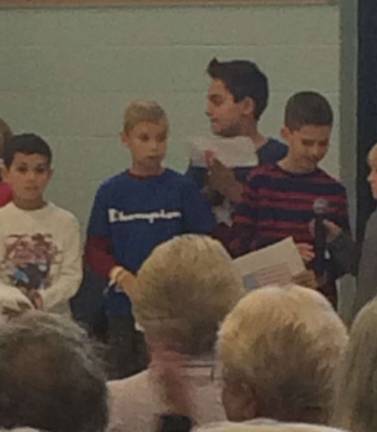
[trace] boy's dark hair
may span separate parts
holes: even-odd
[[[210,61],[207,67],[207,74],[213,79],[218,79],[222,81],[234,98],[235,102],[239,102],[249,96],[255,102],[255,110],[254,115],[256,120],[259,120],[267,105],[269,93],[268,84],[268,80],[266,76],[258,67],[255,63],[245,60],[237,60],[220,62],[215,58]]]
[[[297,93],[290,97],[286,105],[284,121],[286,127],[291,130],[297,130],[306,125],[325,126],[332,126],[333,122],[333,111],[327,99],[319,93],[311,91],[305,91]]]
[[[10,167],[14,159],[15,153],[21,153],[29,155],[32,154],[38,154],[46,157],[49,165],[51,164],[52,158],[52,153],[50,148],[46,141],[36,134],[28,133],[23,134],[13,135],[10,140],[6,143],[3,156],[3,161],[6,168]]]

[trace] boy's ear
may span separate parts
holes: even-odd
[[[8,171],[7,169],[4,165],[0,167],[0,176],[2,180],[6,181],[7,175],[8,177]]]
[[[253,99],[249,97],[245,97],[241,102],[243,106],[242,107],[242,111],[244,115],[249,115],[254,114],[255,110],[255,103]]]
[[[121,131],[120,136],[122,144],[123,144],[128,147],[129,141],[129,137],[127,133],[127,132],[122,131],[124,132],[122,132]]]
[[[283,126],[281,129],[280,134],[282,138],[285,142],[289,142],[291,135],[292,134],[290,130],[287,126]]]

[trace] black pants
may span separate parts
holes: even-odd
[[[134,316],[130,315],[120,316],[108,317],[108,335],[107,339],[108,345],[108,349],[107,358],[109,379],[118,379],[130,376],[146,369],[148,362],[148,356],[143,333],[135,330]]]

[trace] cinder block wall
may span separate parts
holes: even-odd
[[[158,100],[167,110],[171,124],[171,134],[168,164],[182,172],[187,164],[186,144],[189,136],[208,134],[208,125],[204,114],[207,79],[204,71],[209,59],[216,56],[220,59],[244,58],[255,60],[270,78],[271,95],[269,107],[262,120],[262,128],[267,134],[278,136],[282,121],[282,108],[287,97],[296,90],[311,89],[319,90],[328,96],[337,115],[331,150],[325,162],[325,167],[336,176],[339,172],[338,112],[339,90],[339,59],[340,47],[338,6],[249,6],[233,7],[145,7],[58,9],[0,9],[0,115],[10,122],[15,131],[34,131],[45,137],[53,147],[55,160],[55,175],[49,190],[49,196],[54,202],[71,210],[78,216],[84,229],[95,190],[102,179],[124,168],[128,162],[128,155],[121,147],[119,139],[123,109],[133,98],[149,98]]]

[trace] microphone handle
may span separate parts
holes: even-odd
[[[314,236],[314,250],[315,256],[314,260],[313,265],[314,270],[317,276],[323,276],[325,269],[325,261],[326,239],[326,229],[323,223],[323,219],[324,219],[322,215],[315,215]]]

